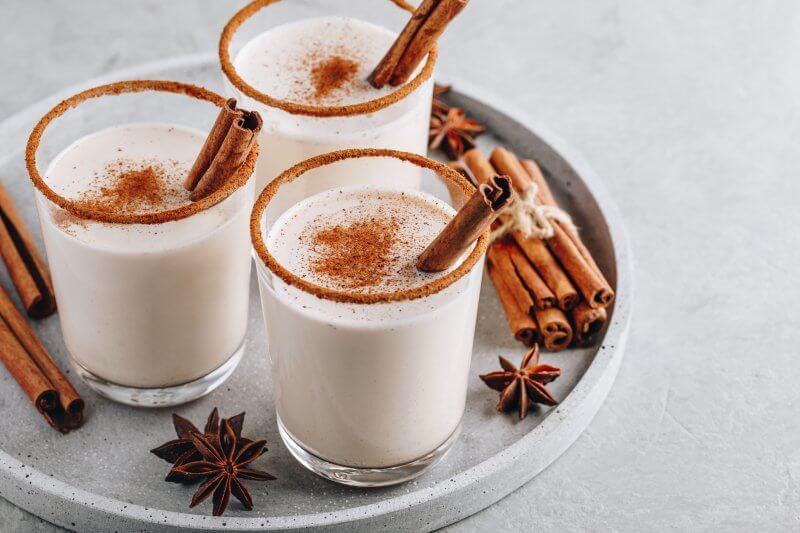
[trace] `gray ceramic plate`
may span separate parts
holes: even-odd
[[[53,523],[79,531],[217,529],[237,531],[292,528],[430,530],[452,523],[494,503],[538,474],[570,446],[590,422],[610,390],[622,358],[631,312],[632,290],[631,258],[622,221],[612,200],[599,179],[571,149],[534,120],[508,108],[489,95],[457,82],[453,98],[488,126],[497,137],[481,139],[486,148],[500,141],[524,156],[536,158],[553,180],[557,195],[582,228],[589,247],[617,289],[618,296],[601,346],[543,356],[543,361],[562,367],[563,375],[550,389],[562,403],[555,409],[536,409],[522,422],[495,413],[496,394],[481,383],[477,375],[495,368],[498,353],[520,358],[524,350],[511,338],[491,282],[484,281],[463,434],[446,459],[417,481],[379,491],[347,488],[318,478],[297,464],[280,442],[275,420],[261,313],[253,281],[248,351],[230,380],[207,398],[176,409],[181,414],[200,423],[214,405],[224,408],[223,417],[247,410],[246,433],[267,437],[271,451],[256,464],[279,478],[269,484],[251,484],[256,510],[249,513],[233,502],[225,518],[206,516],[211,507],[187,508],[194,489],[162,482],[168,466],[147,451],[171,438],[170,410],[147,411],[120,406],[92,394],[74,379],[88,403],[87,423],[82,429],[64,437],[52,430],[41,419],[5,370],[0,373],[0,496]],[[39,228],[23,161],[23,146],[35,121],[56,102],[83,88],[122,79],[155,78],[186,80],[222,91],[222,82],[215,55],[181,57],[139,67],[86,82],[36,104],[0,123],[0,175],[32,229]],[[62,368],[68,368],[57,316],[33,325]],[[12,287],[4,270],[0,276],[5,287]]]

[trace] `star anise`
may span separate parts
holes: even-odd
[[[193,432],[188,436],[195,448],[203,456],[200,460],[189,462],[173,467],[173,471],[183,476],[196,479],[205,479],[191,500],[190,507],[194,507],[213,494],[213,516],[221,516],[227,508],[232,493],[248,511],[253,509],[253,503],[251,495],[242,480],[266,481],[276,479],[271,474],[247,467],[265,452],[266,441],[250,441],[244,444],[228,420],[223,420],[219,432],[215,435],[206,435],[199,432]]]
[[[552,406],[558,403],[547,390],[545,385],[559,377],[561,372],[558,368],[549,365],[539,364],[539,347],[537,343],[524,356],[519,369],[512,363],[503,357],[499,356],[500,367],[504,370],[492,372],[479,376],[490,388],[501,391],[499,402],[496,407],[497,411],[506,412],[518,408],[520,419],[524,419],[527,415],[530,403],[539,403]]]
[[[173,414],[173,424],[178,438],[168,442],[150,451],[155,455],[176,466],[201,459],[202,455],[197,450],[190,437],[191,433],[199,433],[200,431],[192,422],[177,414]],[[219,435],[220,420],[217,408],[214,408],[207,418],[206,424],[202,433],[207,436]],[[240,439],[240,445],[247,444],[251,440],[241,438],[241,434],[245,413],[241,413],[226,420]],[[164,481],[179,483],[192,483],[195,479],[183,476],[171,470]]]
[[[473,119],[468,118],[466,114],[461,108],[451,107],[445,112],[433,112],[430,119],[429,134],[429,148],[433,150],[442,149],[451,160],[458,160],[464,152],[474,147],[475,137],[485,131],[485,127]]]

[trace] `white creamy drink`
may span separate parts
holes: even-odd
[[[37,193],[42,229],[59,308],[59,316],[67,348],[75,363],[97,378],[120,386],[136,388],[162,388],[185,384],[208,375],[235,357],[243,342],[247,321],[250,265],[248,231],[249,206],[252,198],[252,182],[236,191],[219,204],[182,219],[155,224],[113,224],[77,219]],[[48,167],[44,179],[59,195],[118,213],[157,213],[191,204],[189,194],[181,185],[206,136],[196,130],[159,123],[138,123],[108,129],[81,138],[59,154]]]
[[[422,298],[388,303],[350,304],[324,299],[284,283],[259,261],[259,280],[272,364],[276,407],[282,429],[304,450],[335,465],[375,469],[407,464],[434,452],[458,430],[464,410],[481,278],[480,262],[470,273],[446,289]],[[266,246],[281,265],[299,277],[321,287],[360,294],[382,293],[417,288],[446,274],[426,274],[415,269],[416,258],[453,216],[454,209],[430,195],[410,189],[368,186],[335,188],[304,200],[281,215],[266,235]]]
[[[255,37],[245,45],[235,58],[234,65],[240,76],[251,86],[273,98],[318,107],[343,106],[367,102],[388,94],[397,88],[387,87],[377,90],[368,83],[367,77],[394,41],[396,34],[382,27],[355,18],[328,17],[309,19],[278,26]],[[300,161],[319,154],[340,149],[363,147],[382,147],[422,154],[426,153],[433,82],[429,79],[407,97],[369,113],[344,116],[320,117],[306,116],[266,105],[235,91],[243,106],[259,110],[266,121],[259,140],[262,149],[257,168],[257,191],[283,171]],[[359,183],[391,184],[418,187],[419,174],[416,168],[399,166],[392,160],[377,160],[368,165],[341,165],[313,182],[320,188],[307,192],[306,196],[330,187]]]

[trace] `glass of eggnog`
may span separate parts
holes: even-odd
[[[26,154],[29,173],[36,190],[36,203],[59,310],[60,324],[71,361],[82,379],[93,389],[110,399],[137,406],[164,406],[187,402],[210,392],[232,373],[243,353],[249,298],[250,246],[247,231],[254,190],[251,178],[257,156],[257,145],[223,186],[196,202],[182,184],[202,147],[217,108],[227,105],[223,96],[192,85],[165,81],[129,81],[93,88],[67,99],[44,116],[32,133]]]
[[[442,457],[456,440],[464,411],[487,232],[450,269],[434,274],[421,272],[415,266],[418,256],[445,226],[474,189],[457,171],[416,154],[385,149],[351,149],[320,155],[296,165],[270,183],[256,201],[250,221],[271,364],[278,423],[282,439],[296,459],[317,474],[344,484],[369,487],[396,484],[416,477]],[[364,164],[363,173],[378,167],[399,173],[411,166],[420,171],[422,189],[356,178],[344,187],[325,180],[341,164],[353,169]],[[280,196],[318,190],[287,208]],[[312,183],[317,180],[327,183],[322,191]]]
[[[432,78],[437,52],[435,47],[407,81],[395,86],[388,84],[377,90],[368,80],[370,74],[396,39],[397,33],[368,19],[380,17],[382,21],[407,19],[414,8],[402,0],[383,0],[369,3],[369,8],[359,12],[357,6],[346,3],[329,2],[331,10],[345,11],[328,17],[291,19],[281,10],[282,4],[276,0],[258,0],[246,6],[229,21],[223,31],[220,42],[220,57],[232,96],[239,98],[244,106],[260,111],[265,121],[261,136],[262,155],[257,164],[257,193],[284,170],[301,161],[326,152],[355,147],[383,147],[426,155],[429,120],[433,88]],[[308,193],[323,191],[329,184],[345,185],[352,182],[382,184],[391,183],[418,188],[420,177],[418,169],[412,166],[388,176],[378,160],[369,165],[343,163],[309,186],[317,187]],[[231,47],[240,27],[244,42],[232,57]]]

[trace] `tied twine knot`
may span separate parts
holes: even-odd
[[[520,195],[518,195],[517,199],[504,209],[502,214],[507,215],[501,223],[490,235],[490,242],[494,242],[517,230],[525,238],[535,237],[541,239],[548,239],[554,236],[553,220],[559,221],[575,233],[576,227],[568,214],[557,206],[541,204],[536,201],[539,188],[536,182],[532,181]]]

